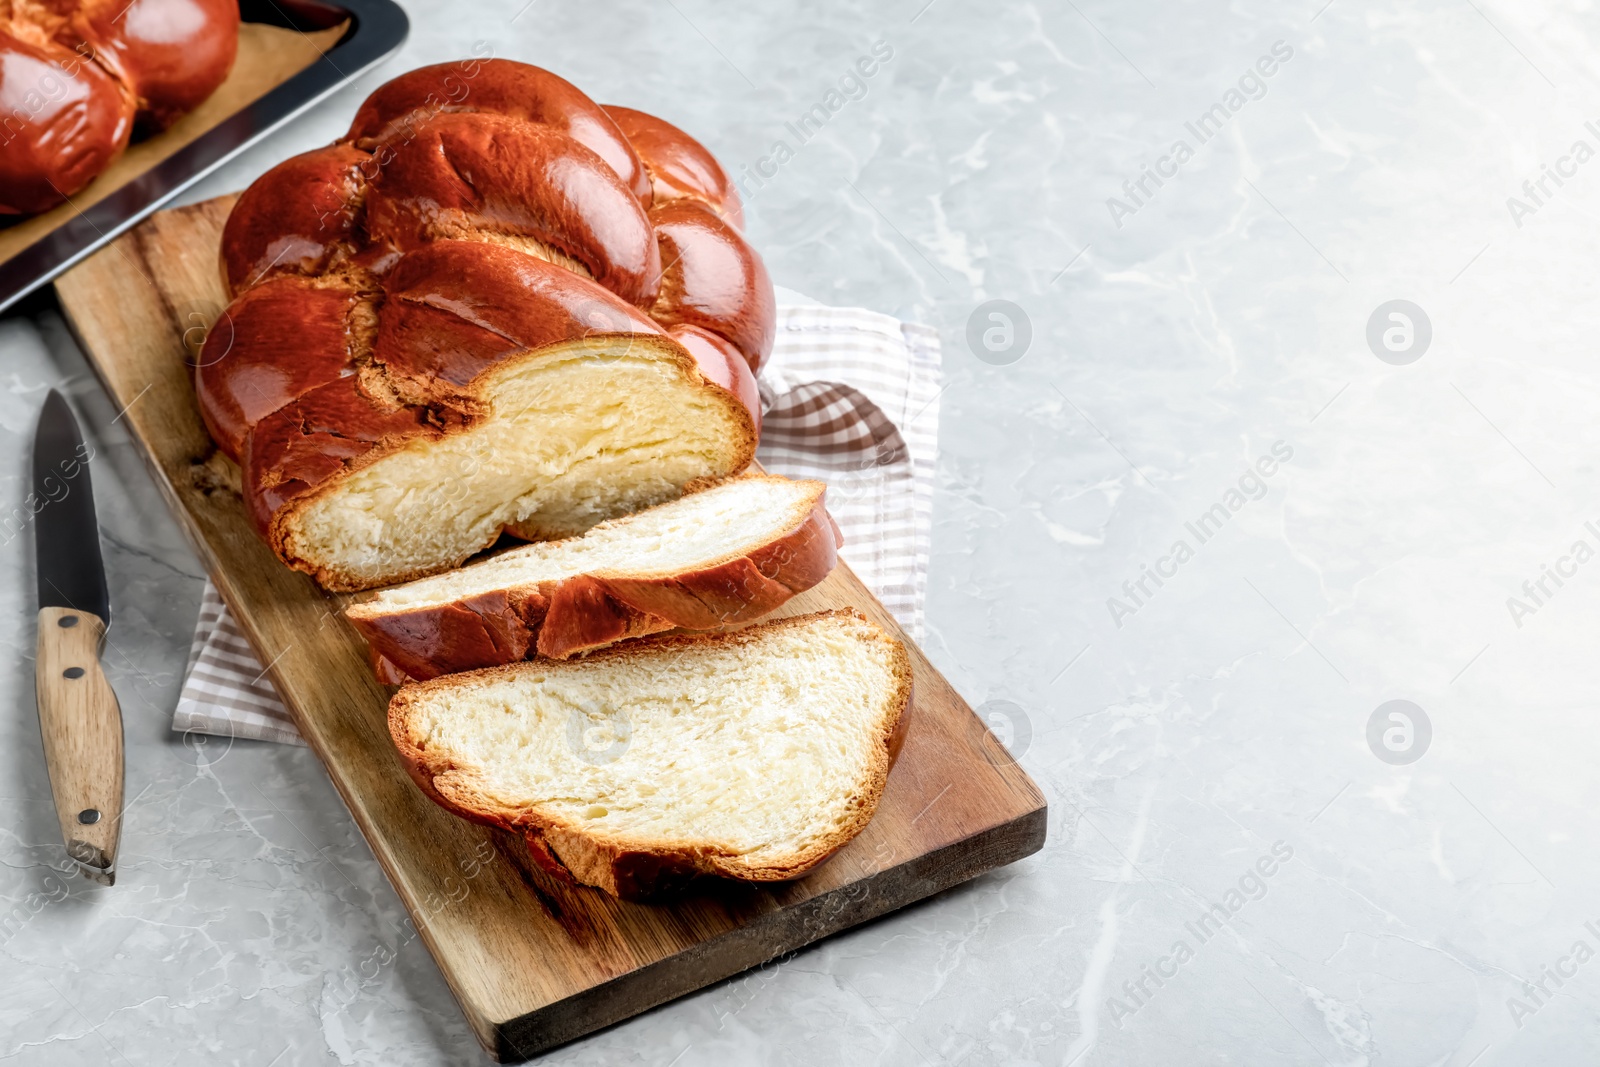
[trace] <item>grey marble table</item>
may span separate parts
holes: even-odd
[[[803,953],[777,969],[706,990],[548,1055],[558,1064],[1567,1064],[1591,1061],[1600,1035],[1600,721],[1600,465],[1600,270],[1600,16],[1588,0],[1551,4],[1491,0],[983,5],[953,0],[775,6],[494,0],[474,5],[417,4],[403,55],[207,181],[198,198],[237,188],[280,158],[334,138],[366,91],[403,68],[465,55],[476,42],[559,71],[602,100],[654,109],[703,137],[747,184],[752,234],[779,282],[826,301],[869,306],[938,325],[947,351],[926,650],[988,715],[1051,797],[1051,837],[1040,855]],[[110,892],[62,879],[31,697],[33,613],[30,535],[3,543],[0,797],[0,1061],[22,1064],[473,1064],[483,1060],[422,945],[399,935],[400,906],[313,755],[268,743],[199,748],[168,732],[203,576],[57,319],[47,309],[0,322],[0,507],[23,496],[26,442],[46,387],[65,385],[101,447],[95,475],[117,615],[108,665],[127,718],[129,788],[121,883]],[[349,998],[335,985],[381,946],[399,951]],[[827,121],[802,139],[795,124],[818,103]]]

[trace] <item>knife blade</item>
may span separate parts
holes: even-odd
[[[92,449],[85,443],[71,410],[58,392],[51,390],[42,409],[34,443],[30,507],[35,513],[37,580],[39,605],[36,668],[36,697],[48,774],[66,851],[86,877],[105,885],[113,885],[121,825],[124,767],[122,719],[117,699],[101,667],[100,656],[111,614],[89,471]]]

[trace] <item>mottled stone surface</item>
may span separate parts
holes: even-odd
[[[413,5],[414,33],[402,56],[210,179],[196,197],[238,188],[277,159],[336,137],[361,97],[387,75],[491,42],[496,53],[553,67],[602,100],[652,109],[702,136],[726,162],[774,174],[751,190],[750,229],[777,281],[826,301],[871,307],[937,324],[947,351],[927,652],[969,699],[988,708],[1052,800],[1051,837],[1044,853],[751,976],[685,999],[549,1055],[558,1064],[1564,1064],[1590,1061],[1600,1031],[1600,891],[1596,640],[1600,640],[1600,473],[1587,451],[1596,442],[1600,179],[1600,18],[1590,5],[1495,2],[978,5],[942,0],[876,6],[512,2]],[[127,718],[129,799],[121,883],[111,892],[53,879],[58,850],[31,701],[31,534],[6,541],[0,596],[9,666],[0,673],[0,898],[23,917],[0,930],[0,1058],[9,1063],[425,1064],[482,1060],[426,950],[402,933],[400,906],[311,753],[262,743],[196,750],[167,731],[203,576],[109,409],[48,313],[0,322],[0,496],[10,509],[24,493],[25,445],[46,386],[66,383],[102,450],[94,469],[117,615],[106,660]],[[894,52],[805,144],[788,129],[882,40]],[[968,348],[969,316],[991,299],[1014,301],[1031,323],[1031,343],[1016,362],[1020,322],[980,318]],[[1368,721],[1388,700],[1410,700],[1432,724],[1425,755],[1418,730],[1399,720]],[[1375,310],[1410,300],[1432,327],[1425,352],[1417,313],[1367,329]],[[1227,921],[1196,925],[1214,901]]]

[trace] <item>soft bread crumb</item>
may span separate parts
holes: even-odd
[[[887,774],[889,739],[910,697],[909,666],[903,646],[855,612],[841,610],[759,625],[737,633],[646,640],[568,663],[516,664],[406,687],[391,705],[391,729],[405,756],[429,770],[434,788],[455,810],[493,817],[509,826],[575,833],[601,853],[646,852],[711,873],[766,880],[800,875],[861,830],[875,808]]]
[[[363,607],[368,612],[435,606],[501,589],[558,581],[584,574],[671,575],[692,567],[704,568],[757,549],[804,522],[824,489],[820,482],[769,477],[744,477],[733,479],[639,513],[602,523],[576,538],[521,546],[456,571],[379,591]]]
[[[749,434],[719,391],[643,345],[624,340],[601,352],[590,342],[507,365],[483,386],[491,413],[480,425],[436,439],[418,439],[350,474],[299,511],[284,534],[286,557],[311,561],[342,588],[372,586],[447,569],[491,544],[508,524],[550,539],[576,535],[607,519],[675,498],[693,479],[731,474],[742,464],[739,443]]]

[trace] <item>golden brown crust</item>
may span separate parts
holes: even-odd
[[[279,274],[319,275],[350,260],[355,251],[355,229],[363,207],[368,173],[373,167],[373,157],[348,145],[337,144],[292,157],[267,171],[241,194],[224,225],[220,255],[224,281],[232,297]]]
[[[546,126],[598,155],[632,193],[649,207],[650,181],[631,144],[603,109],[570,83],[547,70],[510,60],[482,59],[432,65],[412,70],[379,87],[360,107],[345,140],[369,146],[381,140],[393,141],[438,114],[478,113],[503,116],[533,125]]]
[[[139,126],[148,131],[163,130],[205,100],[224,82],[236,58],[240,17],[236,0],[190,0],[176,5],[167,0],[80,0],[72,22],[73,36],[96,45],[96,59],[129,87],[137,100]]]
[[[515,238],[546,247],[581,265],[585,273],[627,303],[645,305],[654,298],[662,269],[650,222],[635,196],[598,155],[551,128],[493,114],[441,114],[391,142],[379,142],[375,150],[386,161],[368,185],[364,229],[377,255],[407,252],[436,240],[495,235]]]
[[[776,305],[772,285],[762,261],[734,227],[718,217],[699,201],[683,199],[657,206],[649,216],[659,245],[663,274],[650,316],[666,327],[695,326],[721,337],[737,349],[754,373],[771,352],[776,330]]]
[[[62,85],[53,99],[31,86],[0,85],[0,189],[0,216],[38,213],[49,210],[81,191],[125,149],[133,130],[136,105],[131,89],[91,59],[92,47],[85,44],[81,52],[41,34],[38,40],[22,36],[23,26],[0,27],[0,68],[9,82],[17,73],[30,72],[36,81],[52,76]]]
[[[195,386],[206,428],[222,451],[237,462],[242,458],[247,434],[254,425],[311,390],[342,378],[350,362],[350,320],[362,295],[349,287],[315,285],[310,279],[284,274],[255,287],[233,302],[208,332],[195,369]],[[294,321],[298,329],[285,331],[284,322]]]
[[[703,202],[735,228],[743,228],[743,210],[735,187],[709,150],[681,129],[653,115],[624,107],[605,104],[604,109],[632,145],[648,172],[653,191],[651,200],[645,206],[659,206],[685,198]]]
[[[541,656],[560,660],[624,640],[673,628],[710,629],[752,621],[776,609],[796,594],[821,582],[836,566],[838,539],[825,507],[824,484],[816,481],[786,530],[762,545],[712,560],[693,570],[669,573],[598,572],[530,586],[511,586],[427,607],[387,608],[375,600],[350,606],[345,614],[387,669],[420,680]]]
[[[610,839],[539,808],[520,809],[489,802],[463,782],[470,777],[444,754],[421,745],[410,729],[410,708],[423,694],[488,678],[513,676],[532,667],[515,663],[406,685],[390,700],[387,723],[402,765],[432,800],[461,817],[523,834],[540,865],[558,875],[630,900],[651,901],[701,875],[760,882],[798,879],[827,860],[865,827],[875,811],[903,738],[912,692],[910,659],[902,645],[853,609],[846,608],[760,623],[739,631],[651,637],[595,652],[584,663],[649,657],[700,644],[744,644],[774,630],[802,625],[827,617],[847,617],[866,625],[869,639],[890,646],[895,688],[889,697],[870,764],[862,778],[849,822],[803,852],[758,865],[710,845],[689,848],[673,842]]]
[[[90,183],[123,151],[134,131],[159,132],[208,97],[227,77],[237,50],[239,14],[235,0],[189,0],[181,5],[155,0],[55,0],[43,3],[0,3],[0,215],[34,214],[64,203]]]

